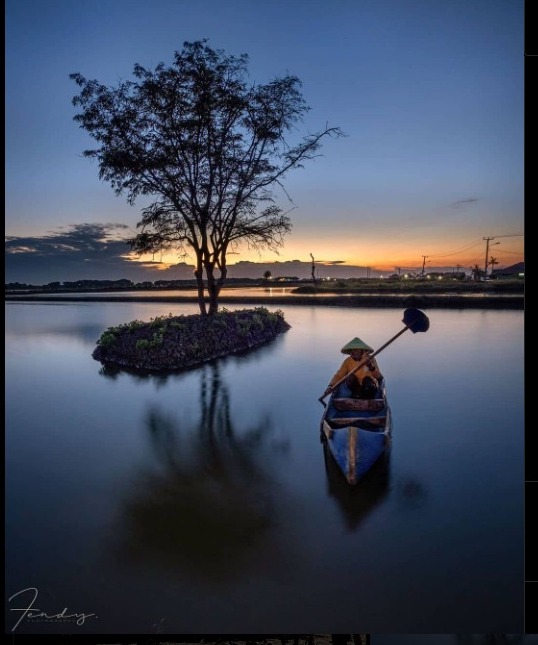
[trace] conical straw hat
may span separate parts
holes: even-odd
[[[350,354],[352,350],[357,349],[372,351],[374,350],[372,348],[359,338],[355,337],[344,346],[340,351],[345,354]]]

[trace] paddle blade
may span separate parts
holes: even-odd
[[[409,327],[413,333],[422,332],[426,332],[429,328],[429,320],[427,316],[420,310],[415,308],[407,308],[404,312],[404,316],[402,321],[405,325]]]

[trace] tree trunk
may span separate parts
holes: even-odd
[[[220,289],[215,278],[214,273],[214,266],[208,263],[205,265],[207,280],[207,288],[209,299],[209,306],[208,315],[211,316],[217,313],[218,309],[218,296]]]
[[[206,305],[204,296],[205,294],[203,279],[203,271],[201,257],[199,253],[196,253],[197,259],[197,263],[195,271],[195,275],[197,284],[197,297],[201,315],[203,316],[207,315]]]

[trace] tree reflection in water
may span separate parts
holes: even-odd
[[[231,415],[229,392],[220,377],[218,364],[204,366],[201,372],[200,407],[201,411],[198,423],[188,424],[187,420],[170,418],[154,406],[147,413],[147,429],[157,464],[140,473],[136,493],[126,501],[123,511],[124,543],[120,549],[123,554],[162,564],[168,568],[177,567],[212,579],[232,576],[245,567],[252,567],[259,549],[263,546],[265,558],[275,547],[275,527],[278,521],[275,503],[276,483],[271,479],[269,466],[275,455],[280,458],[288,447],[286,443],[274,441],[271,419],[266,415],[258,420],[246,419],[247,430],[238,433]]]

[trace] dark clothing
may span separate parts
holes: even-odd
[[[369,376],[363,378],[362,382],[360,382],[352,375],[347,379],[346,383],[350,389],[353,398],[370,399],[374,399],[376,396],[378,388],[377,380]]]

